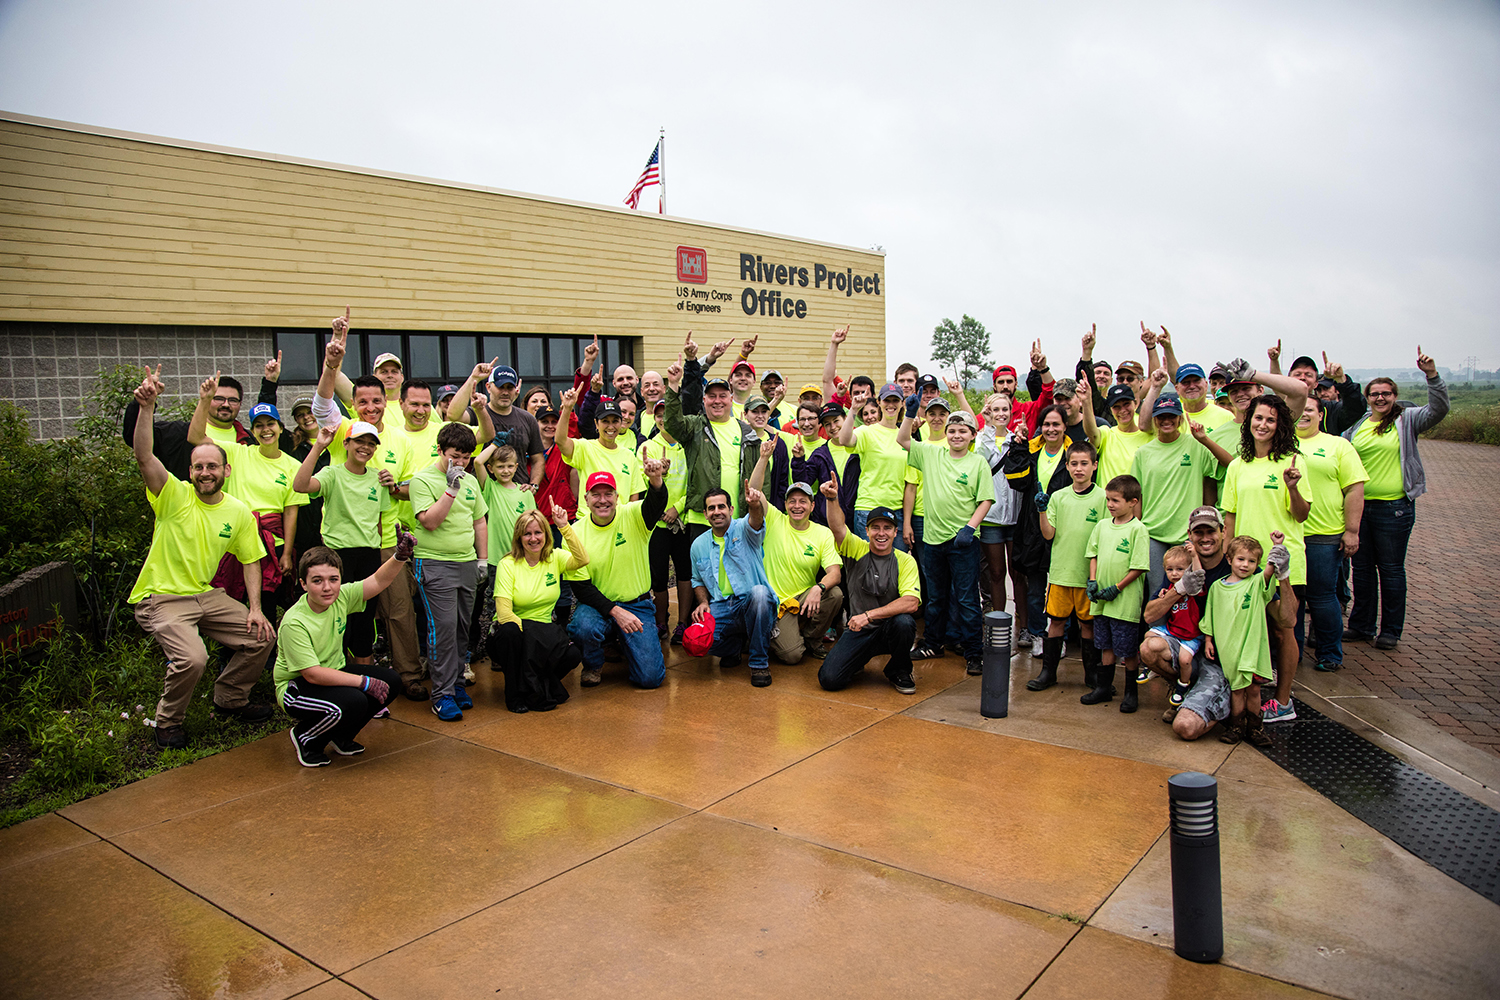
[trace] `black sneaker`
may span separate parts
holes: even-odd
[[[254,725],[264,723],[272,718],[274,711],[271,705],[247,703],[246,705],[231,709],[215,704],[214,711],[221,719],[236,721],[243,724]]]
[[[895,689],[900,693],[907,695],[915,694],[916,690],[916,686],[912,674],[908,673],[893,676],[887,673],[887,678]]]
[[[343,756],[352,756],[360,754],[365,751],[365,747],[361,744],[352,739],[341,741],[335,739],[330,742],[337,753]]]
[[[927,642],[924,638],[916,642],[911,651],[911,659],[919,661],[934,658],[939,658],[942,654],[941,649],[935,647]]]
[[[750,671],[752,687],[764,687],[769,686],[772,682],[772,676],[769,668],[754,668]]]
[[[158,748],[163,749],[183,749],[188,745],[184,729],[180,726],[157,726],[154,731],[155,741]]]
[[[966,673],[971,676],[975,676],[982,675],[983,666],[983,662],[982,658],[976,657],[966,659]]]
[[[1342,642],[1367,642],[1375,638],[1374,634],[1360,633],[1350,628],[1346,628],[1342,636]]]
[[[298,759],[302,766],[312,768],[327,766],[331,763],[331,758],[321,752],[307,749],[299,742],[294,729],[288,731]]]

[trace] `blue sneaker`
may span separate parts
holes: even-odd
[[[449,696],[443,696],[434,700],[431,704],[431,710],[439,718],[444,721],[459,721],[464,717],[453,697]]]
[[[1290,696],[1288,702],[1284,704],[1279,703],[1274,697],[1263,704],[1262,709],[1262,718],[1265,723],[1296,720],[1297,716],[1293,700]]]
[[[474,704],[471,698],[468,694],[466,688],[462,683],[455,686],[453,698],[458,708],[465,711],[472,709]]]

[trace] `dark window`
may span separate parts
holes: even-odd
[[[519,377],[529,374],[539,376],[544,373],[543,354],[543,343],[542,338],[536,337],[516,337],[515,368]]]
[[[458,335],[447,337],[447,354],[448,358],[447,371],[449,378],[459,382],[467,378],[476,364],[475,337]]]
[[[318,379],[321,363],[322,340],[317,333],[289,333],[275,334],[277,350],[282,353],[282,381],[297,383],[315,383]]]
[[[567,338],[549,338],[547,345],[549,357],[547,375],[557,377],[565,377],[569,375],[576,369],[577,365],[573,357],[574,342]]]
[[[371,359],[372,369],[374,359],[385,353],[394,354],[402,363],[404,372],[409,361],[403,349],[401,334],[373,333],[364,335],[368,352],[366,356]],[[357,369],[351,367],[350,361],[345,361],[343,371],[347,374],[356,371],[363,373],[363,366]]]
[[[482,355],[486,361],[494,359],[498,365],[508,365],[512,364],[511,338],[507,336],[484,336]]]
[[[438,335],[415,335],[408,336],[409,356],[406,360],[405,371],[407,377],[414,377],[426,380],[434,380],[441,379],[443,368],[441,361],[442,336]]]
[[[572,376],[592,338],[497,335],[364,332],[350,332],[342,371],[351,377],[369,373],[369,360],[386,352],[401,358],[406,375],[437,384],[444,381],[461,382],[469,375],[476,361],[496,359],[498,364],[515,367],[523,386],[546,385],[552,393],[554,405],[561,392],[572,386]],[[329,338],[326,332],[278,331],[273,334],[275,348],[283,353],[283,384],[314,385],[320,373],[324,346]],[[606,380],[611,379],[615,366],[633,364],[633,341],[627,338],[601,338],[601,362]]]

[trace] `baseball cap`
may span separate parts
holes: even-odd
[[[731,369],[731,374],[732,374],[742,367],[747,368],[753,375],[755,371],[754,365],[746,360],[740,359],[735,362]]]
[[[1205,505],[1196,508],[1191,512],[1188,522],[1189,530],[1197,526],[1208,525],[1222,528],[1224,523],[1219,512],[1214,506]]]
[[[1111,386],[1106,398],[1106,408],[1111,408],[1118,403],[1135,401],[1135,394],[1129,385],[1118,384]]]
[[[870,510],[867,515],[867,524],[872,521],[882,519],[890,521],[894,525],[900,524],[895,513],[891,508],[883,506],[877,506]]]
[[[1161,394],[1153,407],[1153,416],[1166,415],[1172,415],[1181,416],[1182,410],[1180,399],[1176,394]]]
[[[498,366],[490,373],[489,382],[495,385],[502,385],[508,383],[512,385],[519,385],[519,380],[516,372],[512,367],[506,366]]]
[[[592,474],[587,478],[585,492],[591,492],[596,486],[606,486],[612,490],[616,490],[616,480],[612,473],[605,471],[600,471]]]
[[[250,410],[250,420],[253,425],[254,420],[262,416],[268,416],[280,423],[281,419],[278,410],[274,405],[267,403],[259,403]]]
[[[313,397],[300,397],[294,401],[291,411],[294,415],[299,408],[306,407],[310,410],[313,405]]]
[[[610,415],[616,416],[618,418],[624,418],[618,402],[611,398],[603,398],[597,405],[595,409],[595,419],[598,420]]]
[[[1329,378],[1325,377],[1319,378],[1316,384],[1318,389],[1329,389],[1335,387],[1335,383]]]
[[[726,378],[719,376],[713,376],[706,379],[704,385],[704,390],[706,391],[711,388],[718,387],[728,388],[729,384]]]
[[[761,407],[769,407],[769,401],[759,394],[751,394],[746,400],[744,406],[744,410],[748,412]]]
[[[1117,374],[1122,371],[1129,371],[1139,378],[1144,378],[1144,368],[1139,362],[1133,361],[1123,361],[1115,369]]]
[[[702,620],[691,624],[684,630],[682,643],[685,650],[692,656],[699,657],[708,655],[712,647],[716,622],[711,612],[707,612]]]
[[[379,368],[383,364],[387,362],[394,362],[400,368],[404,368],[399,357],[392,353],[382,353],[375,358],[371,367],[372,372]]]
[[[829,403],[822,407],[819,413],[819,424],[831,418],[836,418],[841,420],[845,417],[846,412],[843,406],[837,403]]]
[[[1008,374],[1016,378],[1017,373],[1014,367],[1009,365],[1000,365],[994,369],[993,377],[997,378],[1002,374]]]
[[[345,441],[367,435],[374,437],[378,444],[380,440],[379,432],[373,424],[363,421],[354,421],[351,424],[345,436]]]
[[[905,394],[901,387],[895,383],[891,382],[882,386],[878,395],[878,399],[884,399],[893,396],[899,399],[905,399]]]
[[[653,414],[657,410],[664,408],[666,405],[666,400],[664,397],[657,400],[652,406],[652,410]]]
[[[536,413],[536,418],[539,423],[548,419],[557,420],[560,415],[559,411],[552,409],[546,409]]]
[[[1106,361],[1102,359],[1094,359],[1091,365],[1091,369],[1096,369],[1102,366],[1108,370],[1112,370],[1112,366]]]
[[[926,407],[929,410],[940,408],[946,411],[952,411],[952,408],[948,404],[941,396],[937,396],[927,402]]]
[[[1211,378],[1216,376],[1228,380],[1228,375],[1223,365],[1215,363],[1210,370],[1209,377]]]
[[[795,491],[801,492],[812,498],[816,498],[817,492],[813,486],[805,482],[793,482],[788,487],[784,496],[788,496]]]
[[[1186,378],[1195,376],[1201,378],[1206,378],[1205,373],[1201,366],[1191,362],[1180,365],[1177,370],[1175,376],[1175,381],[1180,383]]]
[[[761,382],[763,383],[767,380],[773,377],[784,382],[785,380],[779,371],[773,369],[765,372],[761,377]]]
[[[1054,400],[1068,399],[1076,395],[1079,382],[1073,378],[1063,378],[1055,381],[1053,389],[1054,396]]]
[[[438,400],[441,401],[455,395],[459,386],[452,384],[445,384],[439,388]]]
[[[1317,363],[1309,356],[1304,355],[1298,357],[1293,360],[1286,370],[1289,372],[1301,367],[1307,367],[1313,369],[1314,373],[1318,371]]]
[[[962,424],[971,430],[977,432],[977,423],[974,416],[966,411],[960,410],[951,412],[946,422],[947,426],[957,423]]]
[[[940,389],[939,383],[936,377],[930,374],[923,374],[917,380],[916,387],[919,392],[928,388]]]
[[[802,386],[799,392],[799,396],[809,394],[815,394],[822,397],[822,389],[820,385],[809,383]]]

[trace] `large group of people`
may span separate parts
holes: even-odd
[[[472,663],[489,658],[511,712],[551,711],[570,697],[564,679],[577,667],[581,688],[598,686],[612,661],[641,689],[661,686],[671,644],[732,670],[746,658],[751,685],[768,686],[776,670],[814,658],[824,689],[851,685],[877,656],[894,690],[915,693],[913,663],[953,653],[980,674],[983,612],[1011,608],[1018,646],[1035,664],[1028,691],[1053,689],[1069,641],[1083,659],[1082,705],[1112,703],[1137,712],[1140,684],[1159,676],[1169,689],[1165,719],[1184,740],[1221,728],[1222,741],[1267,743],[1264,725],[1296,718],[1291,684],[1306,646],[1318,670],[1339,670],[1346,640],[1394,649],[1404,630],[1406,548],[1424,481],[1417,436],[1446,415],[1448,394],[1431,358],[1416,349],[1429,394],[1425,406],[1402,402],[1389,378],[1357,387],[1337,363],[1301,355],[1282,374],[1278,341],[1261,371],[1246,361],[1180,361],[1170,331],[1141,326],[1143,362],[1095,360],[1096,331],[1085,333],[1073,375],[1055,378],[1039,340],[1031,342],[1026,376],[1001,363],[977,408],[962,387],[901,363],[888,381],[838,371],[848,326],[831,332],[821,380],[792,391],[779,371],[755,369],[756,343],[723,341],[703,352],[690,331],[664,374],[620,364],[605,381],[595,340],[560,399],[495,360],[478,363],[463,384],[436,387],[405,375],[400,357],[380,355],[369,374],[344,373],[350,313],[334,319],[315,391],[278,410],[279,357],[267,362],[248,428],[238,421],[242,384],[217,372],[203,381],[191,421],[155,421],[162,375],[148,367],[124,420],[157,519],[151,549],[130,600],[169,661],[155,729],[159,747],[184,747],[187,700],[208,663],[205,636],[229,651],[213,690],[216,713],[255,724],[274,714],[248,697],[269,660],[299,762],[313,768],[362,749],[354,737],[401,694],[451,722],[474,708]]]

